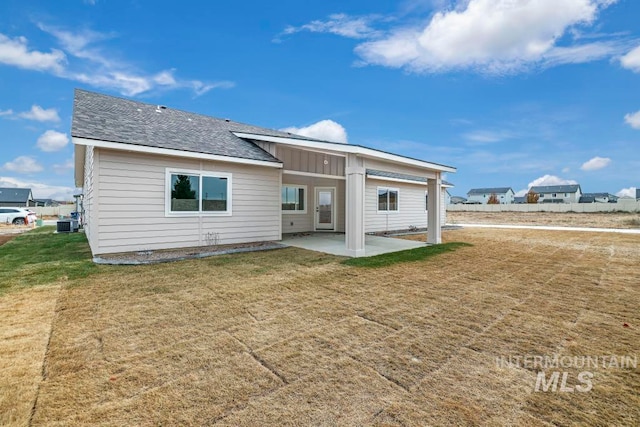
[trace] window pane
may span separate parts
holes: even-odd
[[[388,205],[390,211],[397,211],[398,209],[398,191],[394,190],[389,190],[389,201]]]
[[[227,186],[228,182],[228,178],[210,177],[204,176],[202,179],[202,190],[203,194],[202,201],[202,211],[227,211],[228,197],[228,190]]]
[[[293,211],[304,211],[304,188],[295,187],[289,186],[282,186],[282,210]]]
[[[171,211],[195,211],[195,212],[199,211],[199,177],[193,175],[171,174]]]
[[[389,210],[388,209],[388,193],[387,189],[378,189],[378,210],[383,211]]]

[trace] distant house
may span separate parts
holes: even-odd
[[[486,205],[488,201],[492,194],[496,195],[501,205],[502,204],[510,204],[514,202],[515,194],[511,187],[500,187],[496,188],[480,188],[472,189],[467,193],[468,201],[473,202],[478,202]]]
[[[35,199],[34,202],[34,206],[43,207],[54,207],[59,206],[59,202],[56,201],[52,199]]]
[[[526,195],[524,196],[516,196],[515,195],[513,204],[526,204],[527,202],[527,197]]]
[[[450,204],[460,204],[466,202],[467,200],[466,198],[459,196],[451,196],[450,199]]]
[[[539,195],[538,203],[578,203],[582,194],[581,188],[579,184],[573,185],[563,185],[541,186],[534,186],[529,189]]]
[[[608,193],[583,193],[579,200],[579,203],[617,203],[618,197],[612,194]]]
[[[640,188],[636,188],[636,200],[640,200]]]
[[[28,207],[36,205],[33,198],[32,192],[30,188],[0,188],[0,207]]]

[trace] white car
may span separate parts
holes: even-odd
[[[19,225],[30,224],[36,221],[37,217],[36,213],[24,208],[14,207],[0,207],[0,224],[10,224]]]

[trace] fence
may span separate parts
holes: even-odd
[[[35,211],[39,218],[45,216],[56,216],[56,217],[61,215],[67,217],[73,212],[75,211],[75,205],[62,205],[54,207],[29,207],[29,209]]]
[[[447,211],[454,212],[574,212],[581,213],[610,212],[640,212],[640,201],[620,201],[619,199],[618,203],[597,203],[535,204],[510,204],[488,205],[457,204],[447,205]]]

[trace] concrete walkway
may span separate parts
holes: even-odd
[[[285,235],[280,243],[289,246],[341,256],[350,256],[346,250],[344,234],[330,233],[306,233],[304,234]],[[393,238],[365,235],[365,256],[371,256],[422,247],[426,245],[425,243]]]
[[[563,231],[597,232],[619,233],[624,234],[640,234],[640,229],[624,229],[602,228],[576,227],[554,226],[544,226],[522,225],[515,225],[483,224],[446,224],[449,225],[454,225],[466,228],[486,228],[509,229],[535,229],[540,230]]]

